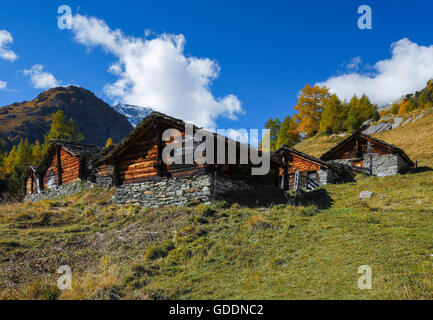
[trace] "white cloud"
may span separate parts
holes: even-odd
[[[214,61],[207,58],[187,57],[184,52],[185,40],[184,35],[162,34],[150,39],[127,36],[117,29],[113,30],[108,27],[104,21],[96,18],[77,15],[73,18],[72,30],[76,41],[90,47],[100,46],[106,51],[114,55],[118,59],[109,68],[109,72],[118,77],[117,81],[104,87],[105,93],[117,102],[151,107],[155,110],[183,119],[208,128],[215,126],[215,120],[221,115],[235,120],[237,115],[243,113],[241,104],[237,97],[231,94],[223,97],[214,97],[211,91],[211,83],[219,76],[220,66]],[[147,31],[146,36],[151,35]]]
[[[2,81],[0,79],[0,90],[5,89],[6,89],[7,83],[8,82]]]
[[[396,42],[391,45],[391,58],[379,61],[373,67],[374,74],[369,73],[353,72],[333,77],[319,84],[329,87],[331,92],[337,94],[340,99],[350,100],[354,94],[361,95],[365,93],[372,101],[372,102],[381,106],[388,104],[398,99],[405,94],[412,93],[425,87],[429,79],[433,78],[433,45],[429,46],[421,46],[405,38]],[[352,59],[353,67],[357,69],[361,60],[359,57]]]
[[[28,76],[33,87],[39,89],[47,89],[59,86],[61,85],[59,81],[54,77],[52,73],[44,71],[44,66],[40,65],[41,64],[36,64],[30,69],[24,70],[23,73],[24,75]]]
[[[11,62],[13,62],[19,57],[13,51],[8,48],[8,44],[13,42],[13,38],[11,34],[11,33],[6,30],[0,30],[0,58]]]
[[[359,68],[359,64],[360,65],[362,61],[360,57],[355,57],[353,58],[352,58],[350,62],[347,66],[348,69],[351,70],[356,70],[356,72]]]

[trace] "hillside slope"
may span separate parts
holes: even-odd
[[[258,208],[218,202],[210,206],[180,207],[149,209],[128,205],[116,206],[111,199],[114,190],[96,189],[58,200],[0,206],[0,299],[426,299],[433,300],[433,170],[424,168],[416,173],[382,178],[357,176],[356,182],[338,185],[330,185],[308,194],[301,194],[295,202]],[[426,114],[422,119],[377,136],[382,139],[401,146],[414,158],[422,161],[423,166],[433,166],[433,153],[428,133],[432,132],[432,114]],[[57,267],[68,264],[72,270],[72,289],[63,291],[57,289]],[[357,285],[359,277],[358,269],[363,264],[372,268],[372,290],[360,290]],[[335,143],[331,136],[321,136],[305,141],[302,145],[320,155],[323,143]],[[373,198],[360,201],[357,196],[364,190],[373,191]]]
[[[0,206],[0,299],[433,299],[433,171],[383,178],[358,176],[356,183],[329,186],[316,192],[322,193],[322,211],[313,206],[306,207],[281,204],[260,208],[245,207],[217,202],[211,206],[179,207],[160,209],[142,209],[131,205],[117,206],[111,202],[112,191],[98,189],[63,199],[42,202]],[[72,290],[60,291],[56,285],[59,276],[56,272],[60,265],[69,265],[72,270]],[[360,265],[369,265],[373,272],[373,290],[360,290],[357,286]],[[361,190],[369,190],[375,193],[371,199],[360,201],[357,196]]]
[[[50,89],[41,93],[33,100],[14,104],[0,108],[0,131],[4,133],[9,140],[8,147],[19,142],[20,138],[28,138],[31,144],[38,139],[42,143],[44,135],[49,131],[51,120],[51,115],[59,109],[63,110],[67,118],[72,117],[79,127],[85,138],[84,143],[101,146],[105,146],[106,140],[110,137],[117,143],[133,129],[125,116],[118,113],[106,103],[97,97],[91,92],[83,88],[73,86]]]

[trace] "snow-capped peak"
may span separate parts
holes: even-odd
[[[142,120],[144,118],[148,115],[153,111],[151,108],[147,107],[143,107],[134,105],[124,104],[119,104],[113,107],[114,110],[121,114],[125,115],[133,127],[136,127]]]

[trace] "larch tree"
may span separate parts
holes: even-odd
[[[269,151],[275,151],[277,143],[278,135],[279,129],[280,131],[281,124],[280,120],[277,118],[274,119],[270,118],[265,124],[265,128],[269,130],[265,137],[270,139],[270,149]],[[259,150],[265,151],[269,150],[262,150],[263,148],[262,142],[260,142],[259,146]]]
[[[366,120],[378,118],[377,107],[371,103],[368,97],[364,94],[359,100],[355,94],[349,103],[348,110],[348,114],[346,119],[344,123],[344,127],[349,131],[356,131],[360,129],[362,125]]]
[[[329,99],[324,108],[321,116],[319,132],[324,133],[336,133],[340,132],[344,130],[344,121],[347,116],[347,109],[345,105],[341,102],[334,93]]]
[[[106,142],[105,148],[107,148],[113,145],[114,145],[114,143],[111,137],[109,137]]]
[[[400,115],[406,114],[409,110],[409,101],[408,101],[405,99],[403,99],[400,104],[398,112],[399,116]]]
[[[42,160],[43,154],[43,150],[41,145],[40,144],[39,140],[36,140],[35,144],[32,147],[32,165],[38,165],[41,160]]]
[[[85,138],[71,117],[68,121],[62,110],[59,110],[53,115],[51,127],[49,132],[44,138],[45,140],[43,149],[45,153],[49,145],[51,140],[57,139],[61,139],[74,142],[80,142]]]
[[[326,87],[314,86],[314,87],[308,84],[301,90],[301,94],[298,100],[297,105],[293,108],[298,112],[295,116],[295,120],[297,123],[299,132],[304,133],[308,136],[313,136],[319,131],[321,114],[330,96],[328,89]]]
[[[280,148],[283,145],[290,147],[296,144],[300,141],[300,138],[299,133],[297,129],[297,125],[293,118],[290,116],[286,116],[288,117],[285,117],[282,123],[278,132],[278,135],[276,145],[276,149]]]

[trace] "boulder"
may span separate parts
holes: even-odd
[[[365,134],[371,134],[378,133],[390,130],[392,129],[392,125],[389,123],[380,123],[373,125],[362,132]]]
[[[400,126],[403,120],[403,118],[398,117],[394,119],[394,123],[392,125],[392,129],[394,129]]]
[[[368,191],[362,191],[359,195],[359,199],[370,199],[372,197],[373,193],[374,192]]]

